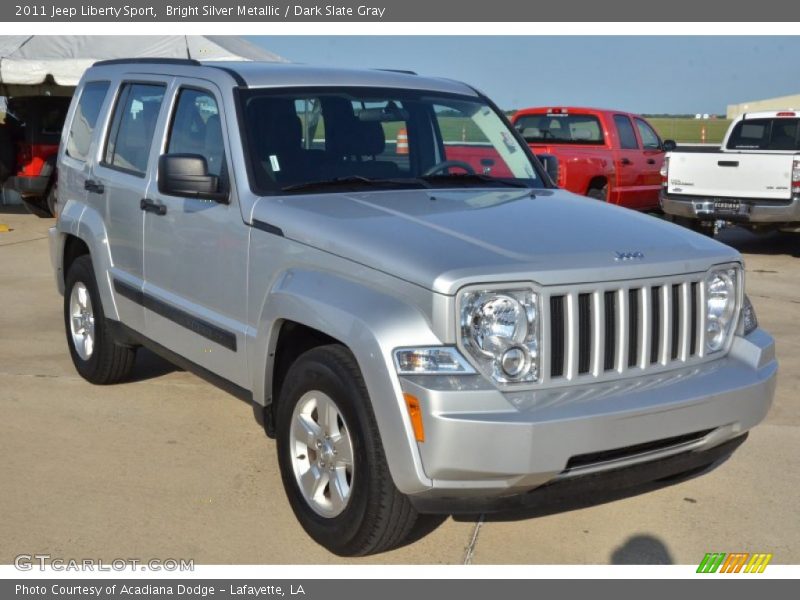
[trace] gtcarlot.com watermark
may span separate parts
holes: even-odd
[[[29,571],[37,569],[41,571],[108,572],[141,571],[166,572],[189,572],[194,571],[194,560],[169,558],[161,559],[116,558],[111,560],[92,558],[83,558],[79,559],[55,557],[48,554],[20,554],[15,557],[14,565],[17,570],[24,571]]]

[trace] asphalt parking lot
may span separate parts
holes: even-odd
[[[0,206],[0,245],[0,563],[11,563],[17,554],[46,553],[59,558],[183,558],[206,564],[347,563],[310,541],[294,518],[281,487],[274,445],[258,427],[247,404],[142,351],[131,383],[99,388],[82,381],[71,364],[63,331],[61,307],[49,262],[46,232],[53,222]],[[581,498],[571,505],[489,517],[425,521],[414,542],[392,552],[357,560],[364,563],[481,563],[698,564],[706,552],[772,552],[774,563],[800,563],[800,468],[800,235],[753,236],[741,230],[725,230],[719,238],[744,252],[747,263],[747,287],[763,327],[776,335],[781,366],[776,400],[768,417],[729,461],[710,473],[666,487],[640,489],[626,497]]]

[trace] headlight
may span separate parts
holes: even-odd
[[[511,289],[498,291],[482,290],[464,292],[460,299],[460,342],[476,366],[486,375],[501,383],[537,381],[539,374],[539,318],[538,295],[530,289]]]
[[[710,354],[722,350],[725,346],[734,326],[738,300],[739,268],[732,266],[711,270],[705,278],[706,311],[706,326],[705,337],[706,352]]]
[[[740,320],[740,327],[741,335],[746,336],[748,335],[758,328],[758,322],[755,310],[748,296],[745,294]]]

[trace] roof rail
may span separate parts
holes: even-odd
[[[414,71],[410,70],[399,69],[383,68],[378,68],[374,70],[387,72],[391,72],[403,74],[414,75],[418,75],[418,73]]]
[[[180,65],[203,66],[200,62],[194,59],[186,58],[187,59],[175,58],[126,58],[122,59],[117,59],[103,60],[93,63],[93,66],[122,65],[125,64],[150,64],[173,65]]]

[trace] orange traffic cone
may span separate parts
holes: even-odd
[[[406,128],[402,128],[398,130],[396,138],[396,153],[399,155],[405,155],[409,154],[408,135]]]

